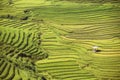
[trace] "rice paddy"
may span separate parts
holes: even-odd
[[[120,25],[119,20],[120,22],[120,6],[119,2],[112,2],[112,0],[108,2],[88,2],[78,2],[61,0],[35,0],[37,1],[31,0],[11,0],[13,3],[7,2],[10,0],[1,0],[0,3],[0,61],[0,80],[120,80]],[[97,50],[94,49],[95,46],[97,46]]]

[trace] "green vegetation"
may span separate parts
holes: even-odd
[[[120,7],[119,0],[61,0],[6,0],[1,0],[0,3],[0,80],[120,80],[120,25],[119,20],[120,22]],[[94,52],[93,49],[94,46],[98,46],[99,52]]]
[[[2,24],[0,28],[1,35],[0,40],[1,43],[0,48],[1,51],[0,56],[1,61],[7,65],[3,66],[3,64],[0,65],[4,67],[1,67],[1,73],[0,78],[2,79],[11,80],[15,80],[21,78],[25,80],[32,79],[36,80],[38,78],[42,76],[35,75],[36,71],[35,67],[34,65],[37,60],[40,60],[46,58],[48,54],[40,47],[40,42],[41,42],[40,38],[41,34],[39,30],[40,29],[34,29],[30,30],[30,25],[27,29],[26,27],[31,24],[27,23],[29,24],[20,25],[24,23],[22,22],[17,22],[15,23],[11,20],[7,20],[5,21],[1,21],[0,24]],[[34,79],[34,75],[38,77]],[[8,69],[9,70],[12,69],[9,73]],[[15,71],[15,70],[17,70],[16,74]],[[19,76],[19,78],[17,77],[14,76]],[[33,25],[35,24],[30,23]],[[33,27],[32,25],[31,29]],[[8,24],[3,24],[6,23]],[[16,27],[19,26],[21,27]],[[9,76],[11,77],[6,77]]]
[[[98,4],[103,3],[107,3],[105,2],[114,3],[119,3],[120,1],[118,0],[73,0],[75,1],[71,0],[59,0],[62,1],[69,1],[74,2],[78,2],[82,3],[80,2],[84,3],[88,2],[87,3],[89,2],[90,3],[100,3]]]

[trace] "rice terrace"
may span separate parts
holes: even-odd
[[[120,80],[120,0],[0,0],[0,80]]]

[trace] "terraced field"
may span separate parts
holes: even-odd
[[[0,6],[0,80],[120,80],[120,22],[120,7],[119,2],[107,2],[103,3],[83,2],[79,3],[79,2],[69,1],[61,0],[63,1],[55,0],[35,0],[37,1],[32,0],[26,1],[28,0],[19,0],[21,1],[13,0],[12,4],[5,0],[1,0]],[[96,53],[93,49],[94,46],[98,46],[98,50]]]

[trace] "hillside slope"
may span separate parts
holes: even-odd
[[[20,1],[14,0],[1,0],[0,3],[0,61],[0,80],[120,80],[120,22],[120,4],[115,2],[112,0],[103,0],[106,2],[99,2],[95,3],[88,0],[82,2],[76,2],[81,0],[77,0],[74,2],[70,0],[69,1],[65,0],[18,0]],[[94,48],[96,45],[98,48],[96,51]],[[97,0],[92,0],[95,1]]]

